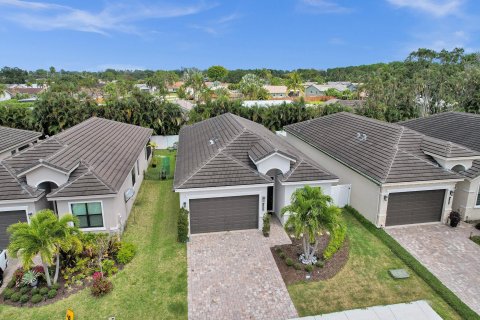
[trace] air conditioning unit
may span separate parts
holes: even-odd
[[[125,191],[124,196],[125,202],[129,202],[127,201],[130,200],[135,194],[135,190],[132,188],[130,188]]]

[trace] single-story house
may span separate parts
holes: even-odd
[[[291,125],[285,127],[286,139],[325,168],[339,177],[341,183],[351,184],[350,204],[378,227],[445,221],[452,209],[453,199],[457,184],[465,180],[464,176],[458,172],[458,165],[462,164],[470,168],[473,159],[480,159],[480,153],[460,145],[433,138],[401,125],[376,120],[349,113],[343,112]]]
[[[38,132],[19,129],[0,126],[0,160],[4,159],[30,146],[37,141],[42,135],[42,133]]]
[[[345,190],[344,186],[335,186],[338,181],[337,176],[326,170],[284,139],[276,135],[261,125],[229,113],[228,113],[181,128],[179,136],[179,145],[176,162],[174,189],[180,196],[180,206],[190,211],[190,234],[245,229],[261,229],[263,225],[262,217],[267,212],[273,212],[284,222],[285,216],[281,217],[281,209],[290,203],[292,193],[298,188],[308,185],[321,187],[324,193],[331,195],[338,205],[346,194],[339,194],[338,190]]]
[[[264,85],[264,89],[268,92],[271,98],[283,98],[287,97],[287,87],[283,85]]]
[[[0,161],[0,248],[9,245],[6,230],[10,224],[20,221],[29,221],[30,216],[43,209],[51,209],[59,216],[70,213],[78,217],[80,228],[85,231],[121,232],[129,215],[132,205],[144,176],[144,172],[147,168],[150,155],[147,145],[152,133],[150,129],[94,117],[38,143],[6,159]]]
[[[431,137],[447,141],[446,148],[451,151],[438,155],[434,155],[439,163],[450,167],[465,179],[457,184],[453,201],[453,209],[457,210],[461,213],[464,220],[480,220],[480,160],[475,154],[480,152],[480,115],[476,114],[457,112],[446,112],[433,115],[428,117],[409,120],[401,123],[404,126],[422,133]],[[455,151],[454,145],[459,145],[464,149],[469,149],[473,151],[470,158],[463,155],[459,156]]]
[[[334,89],[341,92],[348,90],[352,91],[356,89],[355,85],[354,87],[350,82],[329,82],[326,84],[311,84],[305,87],[305,89],[304,93],[306,97],[311,97],[324,96],[326,95],[326,91],[330,89]]]

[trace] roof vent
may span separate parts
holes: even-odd
[[[366,141],[367,139],[367,134],[362,133],[358,132],[357,131],[356,139],[359,141]]]

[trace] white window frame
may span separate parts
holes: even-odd
[[[102,219],[103,227],[94,227],[80,228],[80,230],[85,231],[104,231],[106,230],[105,217],[105,213],[104,209],[103,202],[102,200],[90,200],[88,201],[76,201],[68,202],[69,212],[71,215],[75,216],[72,211],[72,204],[77,204],[81,203],[82,204],[100,202],[101,206],[102,214]]]

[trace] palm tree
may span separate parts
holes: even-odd
[[[0,97],[4,95],[6,91],[6,85],[1,83],[0,84]]]
[[[294,72],[290,73],[288,78],[286,81],[287,88],[289,92],[293,92],[294,95],[297,96],[304,90],[303,83],[303,82],[299,73],[297,72]]]
[[[308,186],[298,189],[292,194],[291,204],[282,209],[282,215],[289,212],[290,214],[284,228],[292,231],[295,237],[302,239],[303,255],[303,262],[310,265],[314,260],[318,245],[318,236],[323,234],[326,230],[331,232],[336,228],[341,213],[340,209],[332,204],[332,198],[322,193],[321,187],[312,187]]]
[[[81,243],[77,236],[79,231],[77,227],[69,226],[76,221],[76,218],[70,214],[64,215],[59,220],[51,210],[42,210],[35,214],[30,220],[30,224],[20,222],[12,225],[7,229],[11,236],[11,241],[8,249],[11,254],[20,258],[24,268],[29,268],[32,266],[34,257],[39,255],[43,267],[45,271],[45,277],[49,288],[52,284],[48,267],[53,264],[55,258],[55,273],[53,283],[57,283],[60,266],[60,250],[81,249]]]

